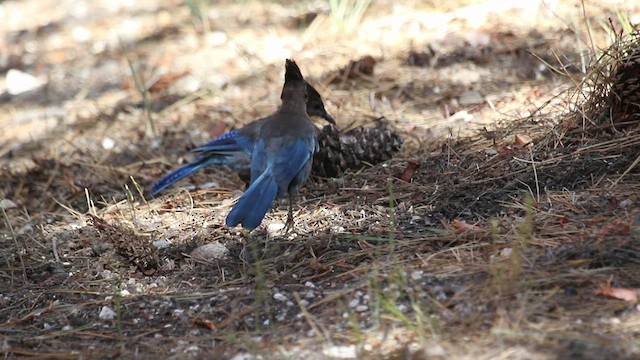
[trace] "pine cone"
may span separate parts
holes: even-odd
[[[639,83],[640,65],[640,42],[629,44],[628,48],[629,54],[625,54],[621,59],[617,60],[616,69],[610,80],[611,87],[608,104],[610,105],[610,109],[605,114],[607,119],[612,118],[615,123],[624,123],[623,128],[636,123],[640,118],[637,113],[640,113],[640,87]]]
[[[384,125],[372,128],[358,127],[345,133],[341,133],[331,126],[327,125],[318,133],[319,151],[314,155],[312,174],[321,177],[339,177],[347,170],[358,170],[369,164],[376,164],[390,159],[401,148],[403,141],[399,134],[384,127]]]

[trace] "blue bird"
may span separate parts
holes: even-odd
[[[288,230],[293,225],[292,196],[308,177],[311,169],[313,155],[318,149],[315,127],[306,112],[307,90],[304,79],[295,61],[286,59],[285,81],[281,96],[282,104],[276,112],[265,120],[260,129],[251,156],[251,184],[233,207],[226,219],[227,226],[232,227],[240,224],[245,228],[251,230],[259,226],[277,196],[289,195],[289,207],[287,223]]]
[[[252,122],[241,128],[226,133],[204,145],[191,150],[198,155],[194,160],[180,167],[165,175],[153,184],[151,192],[154,196],[176,182],[205,167],[226,166],[239,174],[241,179],[248,182],[251,170],[251,158],[256,139],[262,126],[270,117],[266,117]],[[321,96],[315,88],[305,81],[308,98],[306,105],[306,111],[309,116],[318,116],[335,125],[335,120],[326,112]]]

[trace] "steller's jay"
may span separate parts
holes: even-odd
[[[205,167],[214,166],[226,166],[239,174],[241,179],[248,182],[251,170],[251,157],[256,139],[262,126],[271,117],[266,117],[252,122],[241,128],[226,133],[204,145],[190,151],[199,154],[194,160],[180,167],[165,175],[152,185],[152,195],[157,194],[174,183]],[[321,97],[317,90],[304,80],[308,97],[306,104],[306,111],[309,116],[318,116],[335,125],[335,121],[326,111]]]
[[[311,170],[313,155],[318,149],[315,127],[306,112],[307,90],[302,74],[294,61],[286,59],[285,81],[281,96],[282,104],[276,112],[266,119],[259,130],[251,156],[251,184],[233,207],[226,219],[227,226],[232,227],[240,224],[247,229],[255,229],[261,222],[277,196],[289,195],[289,207],[287,225],[289,230],[293,224],[292,197],[298,187],[305,182]]]

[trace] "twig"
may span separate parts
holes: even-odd
[[[57,263],[59,263],[61,262],[57,251],[57,238],[58,237],[54,236],[52,238],[52,251],[55,259]]]
[[[625,170],[622,175],[612,183],[610,187],[616,186],[621,179],[625,176],[635,167],[640,163],[640,156],[638,156],[630,166]]]

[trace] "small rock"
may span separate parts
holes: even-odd
[[[484,103],[484,99],[482,95],[478,92],[474,90],[470,90],[462,93],[460,95],[458,100],[460,105],[471,105],[480,104]]]
[[[232,357],[231,360],[259,360],[263,359],[262,356],[245,353],[240,353],[242,354],[237,354]]]
[[[283,223],[272,223],[267,226],[267,235],[270,239],[271,238],[275,237],[279,232],[285,228],[285,224]]]
[[[474,115],[464,110],[457,112],[447,118],[447,122],[469,122],[474,119]]]
[[[184,349],[185,354],[186,353],[193,352],[199,352],[200,350],[200,349],[197,345],[193,345]]]
[[[357,350],[355,345],[346,345],[344,346],[330,346],[323,349],[323,353],[326,357],[336,359],[357,359]]]
[[[355,307],[355,311],[358,312],[364,312],[368,310],[368,306],[366,305],[359,305]]]
[[[351,308],[356,308],[359,304],[360,306],[360,299],[356,299],[358,298],[354,299],[353,299],[350,301],[348,306]]]
[[[223,259],[227,257],[229,253],[229,251],[224,245],[219,242],[215,242],[203,245],[193,250],[190,255],[193,259],[197,260],[206,261],[211,261]]]
[[[17,233],[20,235],[32,232],[34,229],[32,225],[31,224],[27,224],[18,229]]]
[[[17,208],[17,205],[12,201],[8,199],[4,199],[0,200],[0,208],[1,208],[5,210],[13,208]]]
[[[162,249],[170,247],[172,244],[172,243],[165,239],[161,239],[163,240],[158,240],[153,242],[152,244],[158,249]]]
[[[104,137],[102,141],[102,147],[106,150],[110,150],[114,148],[115,146],[115,141],[112,139],[108,137]]]
[[[621,208],[627,208],[633,205],[633,201],[629,199],[625,199],[625,200],[620,201],[618,205]]]
[[[116,315],[115,311],[106,306],[103,306],[99,314],[99,319],[104,320],[111,320],[115,319]]]
[[[424,346],[423,350],[425,357],[431,359],[431,358],[446,357],[447,354],[444,348],[439,344],[433,341],[429,342]]]
[[[412,271],[410,276],[412,280],[420,280],[423,276],[423,271],[419,270],[414,270],[416,271]]]
[[[45,82],[30,74],[14,69],[10,69],[7,73],[5,83],[6,90],[9,94],[13,95],[17,95],[34,90],[41,87]]]
[[[286,296],[280,293],[275,293],[273,297],[274,297],[275,300],[280,301],[286,301],[288,300]]]

